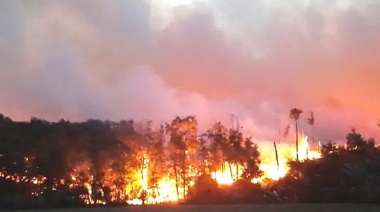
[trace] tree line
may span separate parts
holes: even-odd
[[[127,199],[139,198],[144,200],[147,188],[156,188],[159,180],[165,177],[175,179],[176,195],[178,199],[185,199],[190,185],[198,177],[202,175],[209,175],[225,163],[234,164],[238,167],[244,167],[242,173],[237,173],[247,179],[251,179],[262,174],[258,168],[259,162],[259,154],[257,146],[250,137],[246,137],[236,129],[227,128],[220,122],[215,123],[210,129],[199,136],[197,119],[193,116],[177,117],[170,122],[154,128],[151,122],[137,123],[132,120],[123,120],[118,122],[95,120],[88,120],[84,122],[72,122],[65,120],[54,122],[33,118],[28,122],[16,122],[7,117],[0,115],[0,189],[0,199],[5,204],[14,200],[19,203],[25,201],[27,205],[36,203],[75,205],[86,204],[125,203]],[[149,181],[146,185],[141,185],[141,172],[148,170]],[[231,170],[231,172],[237,172],[242,169]],[[143,168],[149,166],[147,170]]]
[[[251,137],[245,136],[238,128],[226,127],[222,122],[216,122],[205,132],[199,132],[197,119],[193,116],[178,117],[158,127],[154,127],[151,121],[137,123],[132,120],[113,121],[89,120],[82,122],[72,122],[65,120],[54,122],[33,118],[27,122],[17,122],[0,114],[0,206],[4,208],[21,207],[47,207],[124,204],[131,199],[141,199],[143,203],[149,197],[159,195],[161,179],[174,179],[175,188],[174,197],[192,203],[237,203],[262,202],[380,202],[380,152],[373,139],[365,139],[353,129],[347,136],[347,142],[345,146],[336,145],[331,141],[322,146],[320,150],[324,157],[318,160],[289,161],[291,169],[287,176],[277,181],[270,181],[264,185],[253,184],[252,180],[263,175],[259,167],[261,161],[258,147]],[[229,188],[218,186],[211,175],[221,168],[234,176],[239,176],[236,182]],[[292,111],[291,116],[296,122],[303,111]]]

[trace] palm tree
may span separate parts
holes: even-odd
[[[296,131],[296,160],[299,161],[298,143],[298,127],[297,122],[299,118],[303,111],[299,109],[295,108],[294,108],[290,110],[289,118],[292,119],[294,119],[295,123]]]
[[[310,116],[311,117],[307,118],[307,122],[311,127],[312,135],[312,137],[313,147],[315,143],[314,138],[314,124],[315,122],[314,115],[313,111],[310,112]]]

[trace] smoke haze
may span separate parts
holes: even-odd
[[[75,0],[58,0],[12,1],[0,0],[0,112],[17,120],[27,120],[32,116],[54,121],[60,119],[81,120],[92,118],[119,120],[132,118],[139,119],[152,119],[158,122],[168,121],[176,115],[196,115],[203,129],[217,119],[229,124],[231,114],[236,114],[241,125],[258,140],[278,140],[279,128],[284,129],[291,121],[288,116],[289,110],[294,107],[305,110],[300,119],[300,129],[307,134],[311,132],[306,121],[310,111],[314,111],[316,139],[323,141],[332,140],[342,141],[352,126],[365,135],[380,139],[380,130],[376,125],[380,117],[380,3],[376,0],[298,0],[292,1],[270,0],[236,0],[232,3],[227,0],[188,0],[184,1],[136,0],[95,1]]]

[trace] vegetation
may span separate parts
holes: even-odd
[[[290,112],[289,117],[295,121],[296,138],[296,160],[299,161],[299,143],[298,138],[299,140],[298,135],[298,126],[297,122],[300,116],[303,112],[302,110],[295,108],[291,109]]]
[[[311,128],[312,138],[312,142],[313,146],[315,145],[314,132],[314,125],[315,121],[314,114],[313,112],[310,112],[310,116],[311,117],[307,118],[307,122],[310,126]]]
[[[373,139],[364,140],[359,133],[353,130],[347,136],[347,140],[346,147],[342,146],[337,146],[330,141],[322,147],[323,158],[319,160],[309,160],[302,162],[294,161],[290,162],[291,172],[284,178],[278,181],[273,189],[277,191],[280,196],[288,201],[294,202],[331,203],[380,203],[380,152],[379,148],[374,147]]]
[[[152,122],[137,123],[132,120],[112,121],[88,120],[84,122],[72,122],[65,120],[50,122],[33,117],[29,122],[16,122],[0,114],[0,208],[23,208],[62,207],[94,205],[121,205],[137,199],[144,203],[160,203],[159,197],[164,197],[168,200],[180,200],[191,203],[264,203],[289,202],[380,202],[380,150],[376,147],[374,139],[365,139],[354,128],[347,136],[346,146],[337,146],[331,141],[322,146],[320,150],[323,157],[317,160],[299,160],[297,144],[297,160],[289,162],[290,172],[279,181],[269,180],[265,183],[251,183],[263,176],[263,172],[260,168],[260,155],[258,147],[250,137],[246,137],[237,129],[225,127],[221,122],[217,122],[204,133],[198,133],[198,122],[194,116],[176,117],[172,121],[161,126],[153,126]],[[232,186],[221,186],[215,180],[220,169],[230,175],[235,182]],[[290,114],[296,123],[302,111],[298,109],[292,109]],[[175,189],[165,196],[164,194],[172,184]],[[298,145],[298,135],[296,139]]]

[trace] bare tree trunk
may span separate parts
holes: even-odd
[[[274,146],[275,154],[277,165],[277,170],[279,173],[279,167],[280,169],[279,162],[278,153],[277,149],[276,142],[274,142]]]
[[[235,175],[237,181],[239,178],[239,165],[240,164],[236,163],[236,177]]]
[[[177,169],[177,165],[175,162],[174,167],[175,177],[176,183],[176,187],[177,201],[179,198],[179,191],[178,178]]]
[[[183,175],[182,173],[183,183],[183,199],[185,199],[186,193],[186,181],[187,183],[186,176],[186,167],[185,160],[184,158],[182,165],[182,171]]]
[[[234,177],[233,179],[233,173],[232,169],[231,164],[232,163],[228,162],[229,169],[231,178],[233,181]]]
[[[298,148],[299,150],[298,143],[298,128],[297,121],[295,121],[296,131],[296,161],[299,161],[299,151]]]
[[[225,159],[223,151],[222,153],[222,165],[221,169],[222,167],[222,172],[225,172]]]

